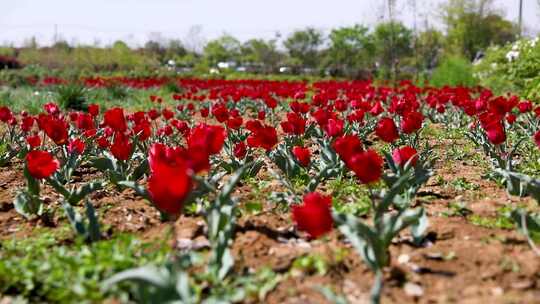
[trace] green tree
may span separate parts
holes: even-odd
[[[245,42],[241,47],[241,61],[245,64],[258,64],[262,65],[265,72],[271,72],[275,69],[282,58],[282,54],[277,50],[276,45],[276,41],[272,40],[266,41],[262,39],[252,39]]]
[[[320,48],[324,40],[323,34],[319,31],[313,28],[307,28],[304,30],[299,30],[292,33],[283,43],[291,60],[294,64],[309,68],[316,68],[320,62]]]
[[[399,63],[405,58],[411,56],[413,53],[412,43],[413,45],[413,38],[412,31],[400,22],[393,22],[379,23],[374,30],[373,37],[377,57],[381,70],[382,68],[381,75],[388,78],[392,72],[395,77],[396,76]]]
[[[145,44],[143,49],[145,53],[156,58],[157,58],[158,61],[162,62],[166,51],[165,47],[160,43],[158,41],[150,40],[145,43]]]
[[[474,59],[479,51],[485,50],[489,46],[495,44],[504,44],[515,40],[518,35],[518,26],[506,19],[493,9],[492,0],[451,0],[443,9],[442,19],[447,28],[446,48],[448,52],[464,56],[470,60]]]
[[[181,57],[186,55],[187,54],[187,50],[181,41],[176,39],[174,39],[169,41],[167,47],[166,56],[173,58],[176,57]]]
[[[326,53],[325,66],[333,70],[337,74],[356,77],[365,72],[369,72],[373,66],[375,51],[375,45],[367,27],[359,25],[355,25],[351,27],[342,27],[331,31],[330,36],[330,46]]]
[[[434,29],[429,29],[419,33],[416,39],[416,50],[415,59],[417,66],[421,70],[429,70],[433,69],[436,65],[440,57],[441,52],[443,48],[444,38],[443,34],[439,31]]]
[[[239,59],[241,43],[235,38],[229,35],[225,35],[221,37],[211,41],[206,44],[203,51],[203,55],[204,59],[209,66],[215,66],[218,62],[229,61],[231,60],[236,61]]]

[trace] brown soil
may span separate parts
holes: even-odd
[[[430,221],[428,242],[421,248],[411,246],[406,232],[399,237],[391,248],[392,266],[386,271],[383,303],[540,303],[540,258],[531,251],[521,235],[513,230],[480,227],[472,224],[467,218],[458,216],[442,216],[441,212],[448,211],[449,202],[464,201],[475,215],[492,218],[497,216],[497,208],[519,202],[529,203],[528,199],[511,198],[492,181],[482,178],[483,170],[480,166],[467,162],[449,164],[443,159],[436,163],[436,174],[421,191],[418,201],[427,209]],[[235,271],[246,272],[268,267],[283,275],[283,280],[266,296],[265,303],[327,303],[326,299],[316,290],[316,286],[329,286],[339,294],[346,296],[350,303],[367,303],[373,275],[354,251],[335,230],[321,240],[307,240],[305,236],[296,232],[288,214],[273,210],[270,205],[265,205],[261,213],[242,216],[238,221],[237,234],[232,249],[236,259]],[[148,240],[163,239],[171,236],[171,224],[160,222],[159,215],[153,207],[130,191],[117,192],[114,188],[93,194],[92,200],[96,205],[108,233],[129,232]],[[21,238],[30,234],[34,228],[45,225],[39,221],[29,222],[20,217],[15,211],[11,202],[18,188],[24,186],[19,163],[0,170],[0,239]],[[175,222],[176,246],[204,247],[208,244],[204,237],[204,223],[201,217],[182,216]],[[318,254],[328,260],[328,270],[323,276],[313,271],[290,271],[295,259],[309,254]],[[478,189],[459,192],[447,185],[440,185],[438,176],[447,181],[463,178],[470,183],[478,185]],[[251,187],[244,185],[236,191],[241,203],[250,199]],[[272,183],[263,192],[279,191],[280,185]],[[340,250],[346,252],[344,259],[334,258]],[[44,195],[54,201],[54,197],[45,189]],[[441,152],[442,142],[434,150]]]

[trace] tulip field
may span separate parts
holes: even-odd
[[[32,93],[14,102],[0,101],[0,303],[540,303],[540,106],[512,94],[498,95],[483,87],[419,87],[406,80],[394,85],[367,81],[298,81],[93,77],[72,81],[56,78],[36,79]],[[76,85],[82,92],[65,100],[52,93]],[[88,95],[109,90],[110,96]]]

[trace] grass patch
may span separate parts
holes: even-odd
[[[168,253],[168,249],[164,243],[145,243],[130,235],[119,235],[112,239],[89,244],[78,242],[71,244],[59,244],[63,237],[49,231],[45,231],[34,236],[20,240],[9,240],[0,242],[0,294],[20,296],[32,302],[74,303],[75,302],[92,303],[101,302],[108,298],[127,299],[131,286],[116,287],[105,293],[100,288],[100,282],[118,272],[130,268],[150,263],[160,263],[164,261]]]
[[[369,197],[368,189],[359,184],[355,179],[337,179],[330,181],[329,186],[332,192],[333,202],[334,207],[338,212],[354,214],[354,215],[359,216],[367,215],[370,211],[371,207],[371,201]]]
[[[486,228],[493,229],[506,229],[508,230],[515,229],[515,225],[512,220],[508,217],[509,207],[502,207],[497,210],[497,217],[485,217],[474,214],[468,217],[468,221],[474,225]]]

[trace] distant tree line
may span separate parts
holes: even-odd
[[[371,28],[360,24],[332,29],[328,34],[311,27],[295,31],[283,39],[253,39],[243,42],[228,34],[207,42],[201,51],[189,50],[180,40],[158,41],[149,41],[141,48],[131,49],[124,43],[119,41],[108,47],[82,46],[73,47],[62,40],[50,47],[38,47],[35,43],[22,48],[0,48],[0,55],[10,55],[15,57],[23,64],[37,64],[52,68],[72,67],[95,71],[140,69],[168,65],[172,68],[205,73],[211,71],[242,71],[256,73],[269,73],[284,72],[294,74],[328,75],[361,78],[377,77],[388,79],[427,75],[447,57],[458,57],[471,62],[480,57],[483,50],[492,45],[502,45],[516,40],[520,34],[517,24],[504,18],[504,14],[494,9],[492,0],[448,0],[441,10],[440,18],[444,26],[443,30],[425,26],[416,31],[395,20],[380,23]]]

